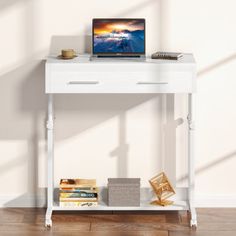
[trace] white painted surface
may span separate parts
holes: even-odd
[[[7,195],[1,194],[0,199],[0,207],[5,207],[6,202],[9,202],[8,207],[35,207],[33,206],[41,207],[45,207],[46,205],[46,199],[45,195],[20,195],[22,194]],[[225,195],[221,194],[217,195],[217,194],[208,195],[202,194],[204,195],[196,195],[195,198],[195,206],[200,208],[217,207],[227,208],[236,207],[236,195]],[[186,204],[186,201],[181,201],[182,203]],[[108,208],[104,207],[104,210]],[[151,209],[150,206],[148,209],[152,210]],[[175,203],[180,202],[179,200]]]
[[[202,203],[211,204],[213,198],[220,205],[236,202],[235,171],[236,160],[235,156],[236,118],[235,100],[236,74],[235,67],[236,35],[231,23],[236,21],[235,9],[236,5],[235,0],[221,1],[158,0],[112,1],[104,0],[96,1],[90,0],[83,2],[76,0],[67,1],[63,0],[0,0],[1,51],[0,64],[0,104],[1,108],[0,137],[0,185],[5,187],[0,189],[0,197],[2,205],[20,206],[19,200],[44,194],[46,184],[45,173],[45,120],[46,98],[44,94],[44,64],[40,61],[48,55],[51,38],[54,43],[51,51],[58,54],[61,47],[74,47],[80,53],[89,52],[90,38],[90,22],[93,17],[145,17],[147,21],[147,54],[160,49],[193,53],[197,61],[198,71],[197,115],[196,119],[197,135],[196,161],[197,167],[196,189]],[[105,185],[107,176],[113,177],[124,175],[130,177],[142,176],[142,186],[148,186],[147,180],[162,169],[162,155],[166,154],[168,162],[174,163],[172,156],[177,155],[177,165],[176,172],[178,185],[184,185],[186,178],[186,151],[183,147],[186,141],[182,135],[186,129],[186,99],[185,95],[167,96],[166,109],[162,110],[163,96],[144,95],[106,96],[68,95],[56,96],[57,108],[55,154],[57,158],[55,176],[57,185],[60,177],[97,177],[99,185]],[[173,166],[166,170],[173,182]],[[176,126],[176,134],[169,131]],[[89,166],[89,172],[80,166]],[[125,158],[120,158],[122,153],[126,153]],[[165,145],[165,138],[168,137],[169,142]],[[67,38],[68,34],[76,36]],[[226,202],[221,199],[231,199]]]
[[[102,211],[110,211],[108,210],[115,211],[140,211],[171,211],[188,210],[188,203],[185,201],[176,201],[173,205],[165,206],[167,207],[155,206],[152,205],[148,202],[141,202],[139,207],[116,207],[108,206],[100,202],[99,201],[99,205],[95,207],[60,207],[59,205],[55,204],[55,206],[53,208],[54,211],[78,211],[76,210],[83,211],[97,211],[95,210]]]
[[[57,59],[57,57],[48,57],[46,64],[46,78],[45,85],[46,93],[108,93],[106,94],[124,93],[192,93],[196,91],[196,64],[192,55],[186,53],[182,58],[177,61],[156,60],[148,59],[145,61],[120,61],[122,60],[108,62],[104,61],[91,61],[89,56],[82,55],[70,62]]]
[[[126,62],[113,61],[108,63],[104,61],[98,64],[94,61],[90,61],[89,57],[82,62],[78,60],[70,63],[66,62],[58,63],[59,59],[50,57],[46,62],[45,75],[46,93],[49,93],[48,98],[48,119],[47,123],[48,161],[48,171],[47,176],[48,180],[47,199],[47,209],[45,217],[45,227],[52,227],[52,214],[54,210],[135,210],[189,210],[191,215],[190,220],[190,226],[197,226],[197,217],[194,205],[194,187],[195,189],[194,174],[195,170],[194,165],[194,151],[195,147],[194,142],[195,130],[194,125],[195,119],[192,112],[195,108],[193,101],[193,94],[196,89],[196,64],[192,55],[188,54],[184,54],[181,60],[169,62],[168,61],[147,59],[146,61]],[[180,93],[188,94],[188,133],[185,134],[188,138],[188,160],[189,164],[188,173],[188,194],[187,201],[176,201],[174,204],[164,208],[150,205],[150,199],[144,198],[139,207],[113,207],[107,206],[106,202],[99,196],[100,200],[97,207],[63,207],[53,204],[54,186],[54,137],[53,133],[54,125],[54,111],[53,95],[56,93],[83,94],[81,93],[94,94],[100,93],[113,95],[119,93],[123,94],[142,93],[150,94],[154,93],[158,94],[167,93],[173,94]],[[167,163],[168,167],[174,165],[171,163]],[[148,191],[153,190],[149,186]],[[73,89],[69,86],[75,86]]]

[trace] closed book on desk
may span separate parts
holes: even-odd
[[[157,52],[153,54],[152,54],[151,58],[154,59],[172,60],[177,60],[183,56],[183,54],[182,53],[168,52]]]
[[[96,198],[59,198],[60,202],[63,201],[63,202],[67,201],[74,202],[95,202],[99,200]]]
[[[87,189],[91,188],[96,187],[96,180],[94,179],[61,179],[60,184],[60,188],[89,188]]]
[[[73,193],[64,193],[60,192],[60,198],[97,198],[98,196],[98,194],[96,193],[75,193],[77,192]]]
[[[60,207],[94,207],[98,206],[98,202],[60,202]]]

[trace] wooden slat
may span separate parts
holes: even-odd
[[[169,232],[169,236],[234,236],[236,235],[236,231],[203,231],[197,230],[196,232],[188,231],[171,231]]]
[[[218,223],[227,222],[235,222],[236,224],[236,208],[230,208],[232,209],[226,208],[201,208],[196,210],[199,217],[199,223],[202,222],[220,222]]]
[[[236,235],[236,209],[197,209],[198,217],[198,227],[196,232],[190,230],[189,225],[189,216],[186,211],[174,212],[101,212],[55,212],[53,215],[53,225],[52,229],[48,230],[44,227],[45,213],[45,209],[21,208],[4,208],[0,210],[0,235],[3,236],[13,235],[26,236],[30,235],[39,236],[55,235],[62,236],[107,236],[163,236],[232,236]]]
[[[132,215],[126,214],[128,215],[118,214],[115,214],[111,215],[99,215],[91,217],[91,222],[94,223],[157,223],[157,222],[161,223],[165,223],[166,221],[166,216],[164,215]]]
[[[108,222],[110,223],[92,223],[91,228],[92,231],[148,231],[165,230],[163,231],[170,230],[177,230],[175,231],[184,230],[189,230],[189,227],[178,224],[164,223],[157,223],[159,222],[153,223],[112,223]]]

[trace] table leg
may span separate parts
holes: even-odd
[[[194,138],[195,134],[194,117],[194,113],[195,111],[193,94],[189,94],[188,97],[188,118],[187,116],[188,122],[188,187],[189,185],[188,190],[189,206],[191,218],[190,222],[190,226],[193,227],[197,228],[197,216],[196,211],[194,205],[194,199],[195,179],[195,171],[194,164],[195,142]]]
[[[47,170],[47,180],[48,184],[47,191],[47,210],[45,218],[45,226],[47,227],[51,227],[52,225],[52,220],[51,220],[53,205],[53,201],[54,181],[54,174],[53,167],[54,153],[53,140],[54,142],[53,135],[54,116],[53,113],[53,95],[49,93],[48,98],[48,111],[47,130],[47,165],[48,163]]]

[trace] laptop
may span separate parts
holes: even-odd
[[[145,58],[145,19],[135,18],[97,18],[93,19],[92,30],[92,58],[98,58],[129,59],[138,59]]]

